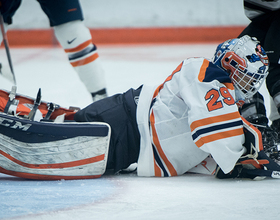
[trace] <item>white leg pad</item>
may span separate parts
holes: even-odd
[[[10,175],[31,179],[44,179],[48,180],[69,179],[83,179],[100,177],[104,173],[106,169],[110,136],[110,126],[105,123],[97,123],[93,122],[79,123],[74,122],[67,123],[34,122],[24,123],[29,120],[11,120],[16,117],[1,118],[0,149],[0,172]],[[94,131],[103,129],[102,135],[90,135],[89,132],[84,135],[72,136],[67,137],[67,132],[70,133],[77,131],[81,125],[85,130],[92,126],[97,126]],[[60,134],[59,140],[52,140],[55,133],[51,134],[52,125],[56,125],[53,130]],[[20,133],[21,139],[11,137],[13,129]],[[45,133],[40,132],[36,133],[38,124],[42,127],[46,126]],[[21,141],[26,140],[30,137],[30,141]],[[34,127],[35,131],[31,129]]]

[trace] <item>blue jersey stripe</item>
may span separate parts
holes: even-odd
[[[197,130],[195,133],[192,134],[193,141],[194,140],[200,136],[201,135],[211,132],[218,131],[224,129],[231,128],[243,125],[243,124],[242,120],[238,120],[238,121],[231,122],[213,126]]]
[[[153,154],[154,152],[154,157],[157,163],[163,172],[164,173],[164,177],[168,177],[169,176],[168,173],[165,168],[161,160],[160,161],[160,156],[158,154],[156,150],[156,146],[155,148],[154,144],[152,144]]]
[[[205,77],[203,81],[204,82],[210,82],[214,80],[218,80],[221,83],[231,83],[231,80],[228,73],[225,71],[221,69],[215,65],[211,62],[209,62],[209,66],[207,68],[205,73]]]

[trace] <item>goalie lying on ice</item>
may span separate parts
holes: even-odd
[[[261,136],[258,130],[242,119],[238,111],[238,105],[242,105],[245,99],[251,97],[259,89],[267,74],[268,60],[266,55],[257,40],[248,36],[237,39],[229,40],[219,45],[212,60],[201,58],[192,58],[184,60],[162,84],[157,86],[150,86],[144,85],[135,90],[131,89],[124,93],[115,95],[93,103],[81,110],[77,111],[61,108],[57,105],[40,102],[40,90],[35,100],[18,95],[13,91],[9,94],[3,91],[0,94],[0,105],[2,109],[0,116],[0,172],[21,177],[37,179],[72,179],[100,177],[107,168],[118,172],[127,168],[133,163],[137,163],[137,175],[142,176],[172,176],[181,175],[187,172],[214,174],[219,178],[244,177],[254,178],[260,176],[278,177],[280,167],[265,154],[262,147]]]

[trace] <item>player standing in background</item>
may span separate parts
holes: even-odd
[[[242,116],[258,127],[258,129],[262,132],[264,145],[269,148],[266,149],[269,156],[274,159],[279,160],[280,156],[277,144],[279,144],[280,134],[280,56],[280,41],[278,40],[280,37],[280,0],[244,0],[244,7],[246,16],[252,21],[250,23],[239,36],[249,35],[258,39],[265,50],[268,56],[270,64],[268,77],[266,79],[266,85],[270,95],[271,114],[270,114],[269,118],[272,122],[271,128],[267,125],[269,121],[266,115],[266,110],[263,97],[259,92],[257,93],[244,104],[241,110]]]
[[[97,47],[92,42],[92,38],[89,29],[84,24],[82,11],[79,0],[37,0],[39,3],[42,9],[49,19],[50,25],[53,29],[56,37],[68,56],[69,61],[90,93],[94,101],[101,99],[107,96],[104,71],[100,62],[99,56],[97,52]],[[5,30],[7,30],[7,26],[12,23],[12,18],[21,3],[21,0],[0,0],[0,9],[4,19],[5,25]],[[2,35],[0,35],[0,43],[3,40]]]

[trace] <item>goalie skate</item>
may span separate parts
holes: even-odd
[[[105,123],[85,122],[87,123],[66,122],[62,123],[46,122],[40,122],[28,120],[21,117],[8,115],[4,113],[0,113],[0,172],[10,175],[31,179],[45,179],[49,180],[66,179],[78,179],[95,178],[99,177],[105,172],[108,153],[108,149],[110,137],[110,126]]]

